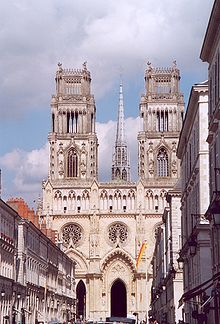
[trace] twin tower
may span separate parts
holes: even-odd
[[[91,77],[85,62],[82,69],[77,70],[63,69],[59,62],[56,74],[56,95],[52,96],[51,106],[52,122],[52,131],[49,135],[50,151],[50,179],[85,180],[98,179],[98,142],[96,134],[96,110],[94,97],[91,93]],[[146,93],[141,96],[140,109],[140,116],[143,120],[143,130],[138,134],[139,148],[139,156],[138,163],[139,177],[144,180],[150,179],[159,180],[166,180],[178,177],[177,162],[172,153],[175,149],[182,124],[184,104],[179,88],[180,76],[175,61],[172,68],[164,69],[153,68],[149,62],[145,74],[145,85]],[[120,89],[116,139],[113,158],[112,171],[112,180],[118,180],[130,182],[130,165],[127,146],[125,137],[123,91],[121,82]]]
[[[52,127],[48,137],[50,150],[48,179],[43,182],[43,206],[40,218],[43,226],[55,231],[56,240],[68,256],[76,262],[76,316],[88,319],[99,320],[111,316],[125,317],[137,311],[140,320],[145,319],[150,303],[150,293],[152,277],[151,262],[155,240],[155,229],[161,224],[164,207],[168,208],[166,193],[174,188],[180,175],[180,168],[176,153],[180,131],[182,126],[184,107],[183,97],[179,88],[180,74],[175,62],[170,68],[155,68],[148,62],[145,74],[145,93],[141,96],[139,109],[143,127],[138,136],[138,170],[139,178],[137,182],[131,182],[129,157],[124,132],[124,114],[122,84],[120,84],[117,130],[112,167],[112,181],[104,183],[98,181],[98,141],[96,133],[96,110],[94,97],[91,93],[91,77],[85,62],[80,70],[64,69],[60,63],[56,73],[56,93],[52,96],[51,107]],[[143,241],[147,241],[147,248],[137,268],[136,261]]]

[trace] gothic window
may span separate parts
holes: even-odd
[[[122,172],[122,179],[126,181],[127,179],[127,173],[126,169],[123,169]]]
[[[75,193],[72,189],[70,192],[69,190],[68,197],[70,199],[75,199]]]
[[[100,195],[100,208],[103,209],[107,209],[107,197],[108,199],[107,191],[103,190]]]
[[[116,170],[116,174],[115,175],[116,177],[120,177],[120,171],[118,167]]]
[[[169,131],[168,130],[168,112],[166,111],[167,112],[162,111],[158,111],[157,114],[157,130],[161,132]]]
[[[82,199],[89,199],[89,192],[86,190],[84,190],[82,194]]]
[[[168,111],[166,111],[165,114],[165,125],[164,123],[165,127],[164,131],[168,131]]]
[[[70,114],[71,113],[67,112],[67,133],[70,133]]]
[[[108,191],[104,190],[101,192],[100,198],[103,199],[107,199],[107,192]]]
[[[84,210],[88,210],[89,208],[89,193],[86,189],[82,194],[82,209]]]
[[[126,149],[122,148],[122,162],[124,162],[125,158],[125,150]]]
[[[56,115],[52,114],[52,132],[55,132],[55,116]]]
[[[75,115],[75,131],[77,134],[78,130],[78,112],[76,112]]]
[[[135,192],[132,190],[130,190],[128,194],[128,196],[131,200],[132,198],[135,199]]]
[[[157,131],[160,131],[160,114],[161,113],[157,112]]]
[[[62,194],[59,190],[55,192],[54,199],[62,199]]]
[[[118,151],[117,154],[118,152],[118,157],[117,158],[119,162],[121,159],[121,149],[119,147],[117,151]]]
[[[74,246],[80,245],[79,244],[82,238],[82,230],[80,226],[76,224],[71,224],[69,225],[68,225],[63,228],[62,235],[63,244],[68,246],[71,244]]]
[[[73,149],[72,149],[68,152],[67,163],[67,177],[77,177],[78,175],[78,157],[77,152]]]
[[[160,148],[159,152],[157,156],[157,175],[160,177],[167,177],[168,175],[168,156],[166,151],[164,147]]]
[[[114,244],[118,243],[123,244],[125,243],[128,237],[128,229],[126,225],[121,223],[115,223],[111,225],[108,230],[108,237],[111,243]]]

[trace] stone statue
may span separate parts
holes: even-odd
[[[153,174],[154,172],[154,161],[151,159],[149,162],[149,170],[150,174]]]

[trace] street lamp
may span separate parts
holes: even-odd
[[[197,243],[194,238],[190,238],[192,239],[188,242],[188,244],[190,251],[190,255],[194,256],[196,253]]]
[[[1,292],[1,297],[4,297],[5,295],[5,291],[3,289]]]
[[[183,270],[184,266],[184,260],[182,256],[179,256],[178,260],[177,258],[178,266],[179,270]]]

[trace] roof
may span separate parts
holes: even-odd
[[[220,2],[219,0],[215,0],[210,17],[208,25],[203,43],[200,55],[201,60],[210,63],[215,47],[216,48],[220,34]]]

